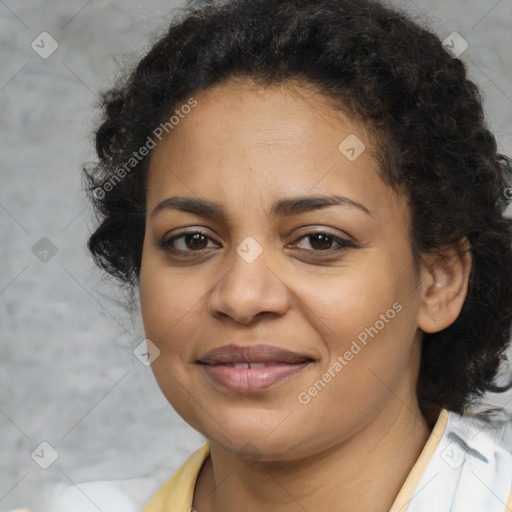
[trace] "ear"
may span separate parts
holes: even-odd
[[[442,255],[430,253],[422,255],[421,272],[421,302],[417,319],[418,327],[426,333],[432,333],[440,331],[453,323],[459,315],[467,293],[469,277],[471,266],[471,257],[469,243],[465,237],[459,246],[446,249]]]

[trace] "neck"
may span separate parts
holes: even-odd
[[[325,451],[300,460],[273,462],[259,462],[250,467],[244,466],[234,453],[212,442],[210,446],[210,456],[205,463],[196,483],[193,507],[201,512],[223,512],[271,510],[275,512],[303,512],[307,510],[335,510],[339,512],[352,512],[357,509],[369,512],[388,512],[431,433],[432,426],[422,414],[415,400],[409,405],[392,398],[396,402],[386,408],[363,430]]]

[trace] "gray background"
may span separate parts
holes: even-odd
[[[134,323],[118,302],[119,294],[114,285],[104,280],[87,256],[84,245],[91,227],[90,210],[81,191],[80,164],[93,158],[90,132],[95,124],[97,92],[111,84],[120,63],[133,63],[166,28],[166,21],[183,2],[155,0],[142,1],[84,0],[76,1],[0,0],[0,117],[1,121],[0,200],[0,350],[0,511],[26,505],[34,511],[72,510],[69,505],[56,504],[53,497],[83,503],[74,510],[115,510],[101,494],[106,487],[113,497],[118,490],[131,499],[122,510],[137,510],[203,440],[174,413],[161,394],[150,370],[133,357],[133,349],[145,338],[137,316]],[[472,77],[482,87],[489,124],[497,137],[502,152],[512,154],[512,0],[417,0],[394,2],[433,27],[443,39],[456,30],[470,45],[461,57],[468,65]],[[31,42],[46,30],[60,45],[51,56],[44,60],[31,47]],[[47,469],[40,468],[30,455],[44,440],[58,452],[58,459]],[[52,451],[42,446],[33,457],[40,462],[48,461]],[[33,245],[49,251],[46,263]],[[92,481],[113,481],[108,485],[86,484]],[[512,399],[510,394],[498,399],[504,404]]]

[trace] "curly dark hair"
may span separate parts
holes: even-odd
[[[421,409],[444,407],[463,415],[486,391],[499,392],[509,388],[497,386],[495,381],[510,339],[512,319],[512,223],[505,211],[510,201],[511,160],[498,152],[495,138],[486,126],[479,89],[468,77],[464,62],[446,52],[437,36],[404,14],[375,0],[233,0],[184,9],[131,73],[102,95],[102,119],[95,135],[98,160],[91,169],[84,168],[85,185],[99,223],[87,242],[96,264],[133,290],[138,286],[145,225],[145,181],[149,157],[137,159],[130,170],[125,165],[154,135],[156,126],[169,120],[175,108],[198,91],[231,79],[250,79],[262,86],[292,81],[308,84],[329,98],[337,108],[366,123],[375,139],[383,180],[409,200],[412,222],[411,245],[416,262],[426,252],[442,254],[447,247],[461,247],[461,240],[469,241],[472,265],[467,296],[457,321],[442,331],[424,336],[417,393]]]

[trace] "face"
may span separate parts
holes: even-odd
[[[193,97],[198,102],[154,149],[149,166],[147,186],[147,219],[140,278],[140,304],[146,336],[161,350],[152,367],[160,388],[177,412],[206,438],[235,453],[250,442],[264,459],[288,460],[315,454],[349,438],[386,414],[393,415],[404,401],[414,401],[420,342],[417,320],[420,294],[409,238],[410,220],[407,202],[381,180],[371,140],[364,125],[335,111],[320,94],[299,86],[281,85],[268,88],[241,82],[212,87]]]

